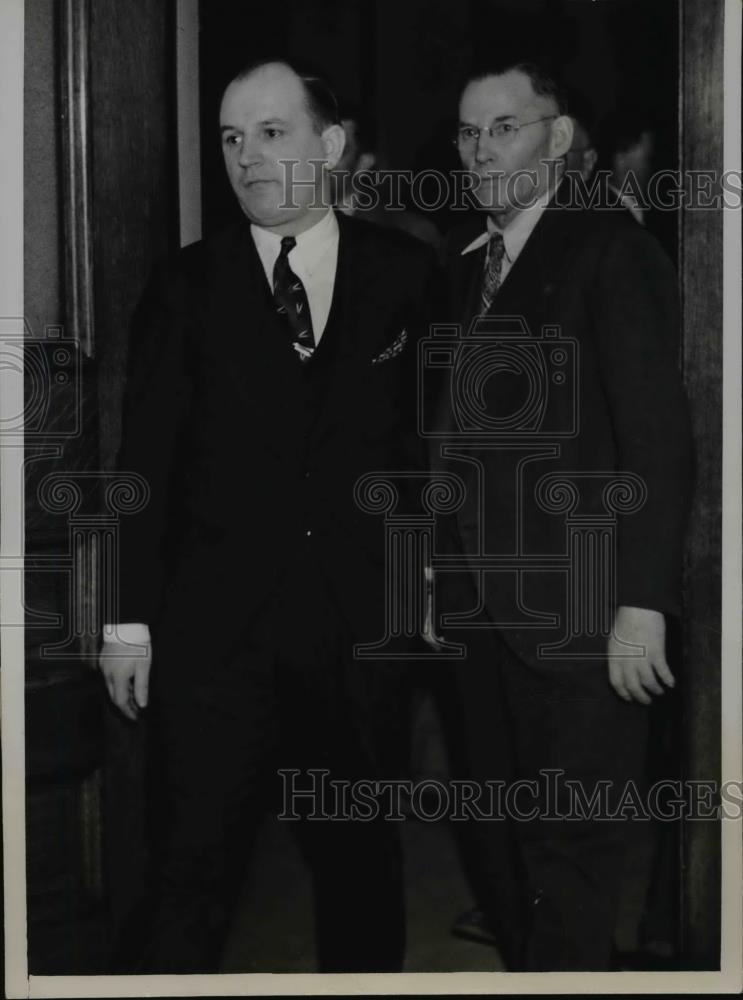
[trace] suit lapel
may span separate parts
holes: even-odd
[[[344,361],[363,360],[369,352],[369,358],[376,342],[384,338],[384,333],[378,329],[381,302],[385,301],[385,292],[389,293],[390,272],[387,262],[374,243],[367,238],[369,223],[362,223],[337,213],[339,232],[338,268],[336,278],[336,289],[338,293],[339,345],[339,355]]]
[[[549,205],[543,213],[494,299],[489,313],[493,315],[523,315],[544,321],[544,310],[548,309],[553,294],[560,284],[560,275],[566,265],[573,240],[570,223],[570,213],[565,207]],[[538,329],[529,331],[534,335],[541,333]]]
[[[368,377],[370,361],[379,345],[385,346],[384,339],[388,332],[380,325],[381,305],[390,295],[390,271],[384,256],[379,253],[375,242],[367,238],[368,225],[336,213],[339,229],[338,260],[331,311],[328,322],[330,336],[326,345],[324,333],[316,356],[310,364],[326,364],[333,367],[326,384],[327,390],[317,413],[314,430],[319,431],[327,422],[345,418],[344,414],[354,412],[348,401],[356,391],[358,380]]]
[[[476,237],[482,234],[485,225],[483,216],[477,216],[465,227],[449,262],[449,272],[450,320],[468,325],[469,319],[474,313],[475,305],[475,297],[478,293],[479,280],[482,273],[484,251],[482,248],[463,254],[462,250],[468,246]]]
[[[275,308],[266,277],[247,223],[240,221],[229,234],[213,261],[213,274],[207,306],[206,328],[217,335],[211,349],[220,352],[229,376],[238,393],[264,415],[279,414],[281,423],[287,422],[287,407],[299,421],[305,393],[305,374],[291,345],[291,338]],[[374,333],[378,334],[374,299],[384,295],[384,261],[379,259],[354,221],[339,215],[338,263],[328,323],[311,365],[327,365],[331,369],[316,417],[316,426],[324,414],[340,412],[337,408],[337,398],[353,375],[353,367],[361,363],[366,344],[372,349]]]
[[[466,338],[470,323],[476,312],[476,304],[484,263],[484,247],[464,253],[464,249],[483,232],[485,225],[484,216],[477,214],[457,233],[458,237],[452,247],[446,263],[449,322],[461,324],[460,337]],[[446,391],[442,391],[438,399],[434,421],[438,435],[429,441],[428,453],[432,468],[439,470],[456,470],[456,461],[442,455],[442,447],[448,437],[456,437],[455,417],[450,398]]]
[[[556,321],[551,306],[554,292],[560,287],[562,270],[569,265],[570,252],[575,241],[571,222],[572,216],[566,207],[549,205],[542,215],[492,302],[488,315],[522,317],[526,320],[531,336],[538,337],[542,334],[541,325]],[[467,324],[470,316],[474,315],[483,263],[483,248],[462,255],[457,248],[449,262],[449,286],[453,307],[452,314],[459,323]],[[439,415],[440,426],[444,432],[454,433],[454,415],[447,399],[442,399]],[[482,225],[473,225],[471,229],[463,231],[457,246],[464,248],[482,231]],[[438,467],[448,468],[450,463],[439,458],[439,441],[434,441],[431,453]]]
[[[570,215],[563,198],[558,206],[552,203],[545,210],[492,302],[489,313],[493,315],[521,314],[536,311],[537,306],[550,296],[557,284],[557,277],[564,267],[567,254],[573,242],[571,236]],[[448,264],[448,281],[452,321],[464,323],[475,313],[480,280],[484,263],[484,248],[464,254],[460,251],[484,231],[484,216],[480,215],[460,231],[460,235]]]
[[[293,350],[290,337],[276,313],[266,277],[247,223],[236,226],[213,261],[213,279],[210,283],[206,329],[216,338],[210,351],[220,353],[225,373],[247,404],[255,406],[262,418],[288,427],[304,419],[305,374]],[[394,312],[384,310],[387,303],[403,300],[394,291],[395,276],[375,239],[369,238],[369,225],[337,214],[339,229],[338,259],[330,315],[315,358],[307,364],[327,367],[314,420],[315,434],[327,422],[345,418],[361,380],[368,378],[371,359],[385,347],[393,331],[390,321]]]
[[[214,271],[207,308],[209,313],[206,328],[215,340],[209,350],[219,353],[228,378],[247,405],[251,404],[267,419],[298,400],[301,386],[299,366],[289,336],[276,312],[265,274],[247,223],[240,222],[230,233],[223,249],[213,260]]]

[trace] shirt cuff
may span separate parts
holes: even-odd
[[[140,645],[149,644],[151,640],[149,628],[146,624],[140,623],[125,623],[121,624],[105,624],[103,630],[103,641],[118,642],[125,644]]]

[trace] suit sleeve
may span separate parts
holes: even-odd
[[[131,332],[122,422],[122,439],[116,466],[120,472],[133,472],[144,480],[148,496],[145,503],[136,512],[121,516],[119,536],[116,604],[118,608],[116,619],[119,623],[138,622],[149,624],[156,622],[163,595],[164,571],[169,502],[177,472],[179,439],[188,414],[192,393],[191,379],[188,371],[185,340],[187,308],[184,282],[162,268],[153,275],[134,314]]]
[[[654,609],[671,614],[679,614],[684,533],[692,486],[692,445],[688,409],[678,368],[679,314],[676,274],[657,242],[639,226],[632,225],[615,233],[598,261],[593,303],[601,377],[609,408],[618,457],[617,471],[633,473],[643,481],[647,494],[642,508],[633,513],[618,516],[617,604]]]

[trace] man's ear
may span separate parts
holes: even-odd
[[[574,131],[572,119],[566,115],[560,115],[552,122],[551,129],[551,154],[553,158],[558,158],[564,156],[569,150],[572,144]]]
[[[327,167],[332,170],[337,164],[341,157],[346,144],[346,137],[345,132],[342,126],[337,123],[326,128],[322,133],[322,140],[327,161]]]

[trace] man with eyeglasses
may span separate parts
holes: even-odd
[[[449,539],[470,564],[470,572],[441,574],[437,607],[470,618],[446,634],[468,645],[468,661],[452,673],[461,744],[452,755],[457,776],[503,783],[502,821],[461,823],[464,858],[477,903],[509,969],[602,971],[611,968],[614,927],[629,827],[617,814],[628,782],[642,788],[648,704],[676,683],[665,656],[665,615],[679,615],[683,533],[691,482],[690,435],[685,401],[677,366],[678,309],[675,273],[657,242],[622,209],[600,210],[579,204],[564,170],[574,131],[561,90],[551,76],[535,63],[506,61],[470,77],[461,95],[456,143],[463,167],[477,175],[475,197],[482,212],[449,236],[446,260],[451,319],[461,324],[461,336],[442,408],[452,447],[433,456],[465,480],[468,492]],[[598,548],[577,548],[592,530]]]

